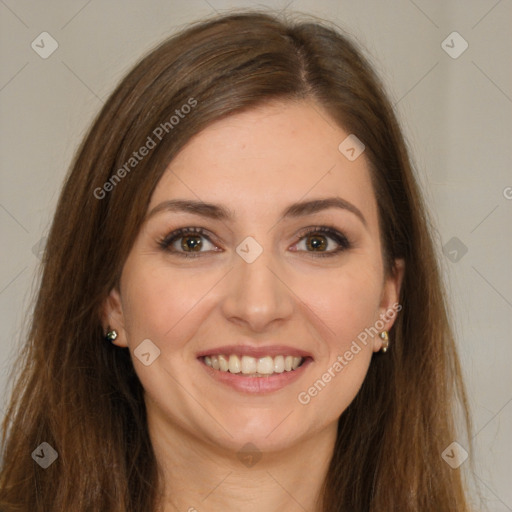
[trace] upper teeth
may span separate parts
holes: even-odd
[[[284,371],[291,371],[296,369],[302,362],[304,358],[287,355],[288,356],[279,355],[274,357],[268,356],[257,358],[245,355],[240,358],[236,355],[219,355],[205,356],[204,359],[205,364],[217,370],[233,373],[268,375],[275,373],[281,373]]]

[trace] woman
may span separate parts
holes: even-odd
[[[4,458],[0,481],[0,505],[7,511],[71,510],[78,511],[268,510],[349,511],[469,511],[459,467],[452,469],[440,455],[457,438],[453,404],[460,403],[469,429],[466,400],[426,214],[397,121],[377,77],[353,44],[338,32],[316,23],[289,23],[265,14],[246,13],[223,16],[194,26],[169,39],[138,63],[107,101],[78,152],[60,198],[45,253],[42,280],[20,374],[4,424]]]

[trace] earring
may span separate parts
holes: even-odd
[[[108,341],[112,342],[117,338],[118,334],[116,330],[109,330],[104,338]]]
[[[388,332],[386,331],[382,331],[379,336],[383,341],[383,345],[381,349],[382,352],[385,353],[387,352],[389,345],[389,339]]]

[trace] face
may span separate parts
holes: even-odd
[[[337,420],[356,395],[366,375],[373,353],[380,349],[383,341],[374,332],[391,328],[403,269],[399,261],[394,276],[385,275],[380,237],[376,202],[364,153],[352,162],[337,148],[348,135],[318,105],[307,102],[274,103],[218,121],[191,139],[166,170],[151,198],[145,222],[123,267],[119,288],[112,291],[105,305],[105,322],[118,331],[117,346],[129,347],[137,374],[145,390],[148,418],[214,446],[237,450],[249,441],[261,449],[284,449],[319,434],[322,430],[335,428]]]

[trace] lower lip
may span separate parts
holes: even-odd
[[[281,389],[297,380],[306,370],[309,365],[313,360],[308,357],[296,370],[277,373],[263,377],[249,377],[245,376],[241,373],[236,374],[226,371],[216,370],[206,365],[202,359],[198,359],[202,366],[209,375],[217,381],[230,387],[238,391],[250,394],[261,394],[273,392]]]

